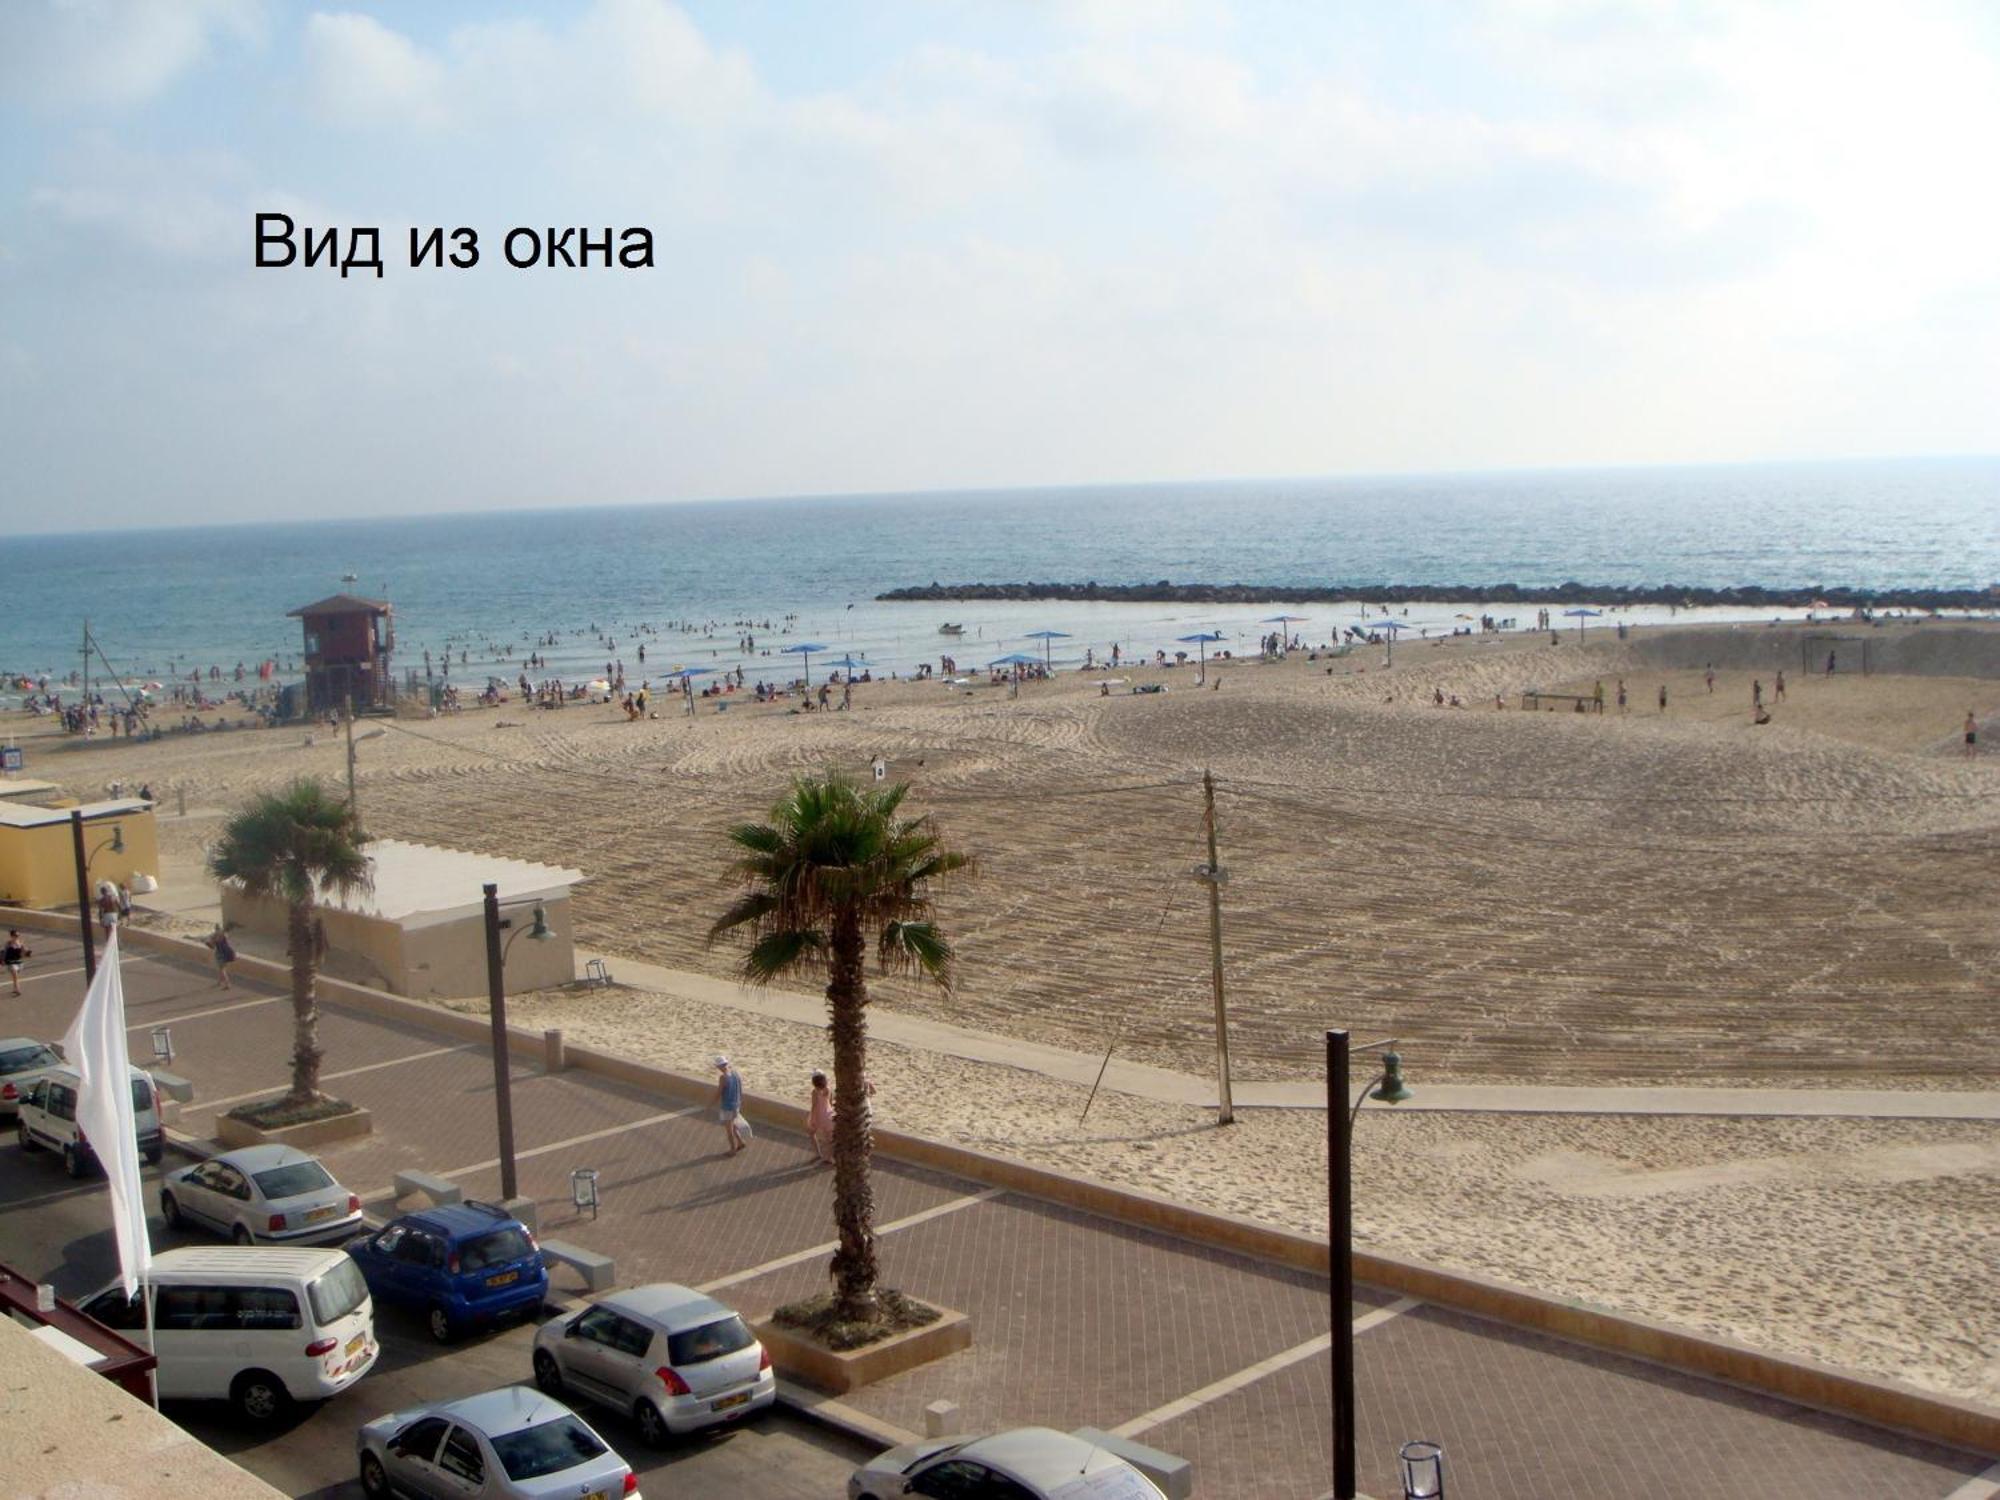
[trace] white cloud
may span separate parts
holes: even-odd
[[[395,129],[440,123],[445,115],[442,68],[402,34],[365,15],[354,13],[313,13],[306,23],[303,46],[312,104],[325,119],[349,126]]]
[[[125,107],[149,101],[209,56],[217,38],[257,42],[265,32],[262,0],[187,0],[173,5],[151,0],[21,0],[0,8],[0,100],[21,100],[49,110],[66,111],[100,106]]]

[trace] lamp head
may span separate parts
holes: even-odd
[[[1413,1097],[1413,1091],[1406,1086],[1403,1078],[1400,1054],[1390,1051],[1383,1054],[1383,1074],[1378,1086],[1367,1096],[1377,1101],[1392,1104],[1401,1103]]]
[[[550,940],[554,935],[546,920],[546,908],[538,903],[533,909],[531,924],[524,935],[531,940],[540,941]]]

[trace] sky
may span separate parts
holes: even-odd
[[[730,0],[316,7],[251,0],[16,0],[0,8],[0,526],[36,530],[718,498],[1184,479],[2000,451],[2000,7],[1983,0],[1487,0],[1237,4],[1191,0]],[[653,269],[513,269],[501,243],[512,227],[650,228]],[[383,276],[254,265],[257,213],[382,234]],[[410,266],[409,228],[475,228],[483,258],[470,270]]]

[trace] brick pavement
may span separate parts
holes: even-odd
[[[847,1398],[869,1414],[914,1429],[928,1400],[957,1400],[971,1428],[1033,1421],[1114,1428],[1324,1334],[1325,1280],[946,1175],[877,1159],[878,1223],[947,1208],[881,1240],[888,1280],[971,1313],[973,1348]],[[1419,1435],[1445,1444],[1453,1497],[1746,1495],[1966,1500],[1991,1462],[1751,1393],[1433,1307],[1417,1307],[1371,1326],[1356,1342],[1363,1489],[1393,1496],[1395,1446]],[[709,1112],[573,1071],[553,1078],[517,1062],[514,1095],[522,1190],[542,1204],[544,1231],[617,1256],[621,1280],[726,1278],[823,1243],[830,1237],[829,1174],[813,1167],[801,1138],[766,1129],[746,1157],[726,1158]],[[336,1087],[376,1113],[377,1135],[327,1151],[328,1163],[357,1190],[385,1189],[400,1165],[461,1173],[469,1193],[495,1196],[491,1066],[483,1050],[327,1003],[323,1031],[329,1073],[364,1067]],[[1192,1458],[1202,1496],[1321,1496],[1329,1475],[1328,1359],[1317,1350],[1135,1435]],[[278,992],[252,983],[224,996],[197,967],[152,957],[125,970],[136,1054],[144,1056],[146,1026],[173,1021],[180,1071],[210,1100],[283,1084],[290,1020],[283,1002],[201,1017],[193,1012]],[[0,1031],[59,1036],[84,988],[81,975],[33,983],[21,1001],[0,997]],[[752,1313],[824,1283],[818,1257],[737,1280],[721,1295]],[[569,1210],[568,1171],[598,1167],[606,1212],[594,1222]],[[36,971],[73,967],[61,938],[38,936]],[[1384,1310],[1390,1295],[1362,1287],[1355,1311]],[[197,1104],[183,1124],[200,1129],[214,1112]]]

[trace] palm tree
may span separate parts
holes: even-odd
[[[321,1053],[317,1043],[316,975],[319,957],[319,936],[314,915],[315,897],[323,887],[344,895],[370,885],[370,862],[363,850],[364,838],[353,810],[315,779],[301,778],[279,792],[262,794],[230,819],[208,857],[208,871],[219,881],[235,881],[249,896],[280,899],[288,908],[287,948],[290,959],[294,1025],[291,1089],[283,1103],[304,1104],[318,1100]]]
[[[866,1080],[866,948],[872,934],[882,971],[918,974],[949,991],[954,950],[935,924],[930,882],[972,866],[971,857],[946,847],[927,817],[899,816],[908,785],[863,790],[837,777],[799,778],[771,809],[768,822],[735,825],[727,835],[740,852],[731,869],[749,888],[712,926],[709,940],[742,926],[752,938],[741,973],[759,985],[796,971],[825,975],[835,1074],[834,1204],[839,1246],[832,1261],[837,1311],[842,1318],[865,1322],[875,1314],[877,1275]]]

